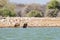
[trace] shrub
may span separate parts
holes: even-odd
[[[57,17],[58,13],[59,10],[57,9],[49,9],[47,12],[47,16],[50,17]]]
[[[27,17],[43,17],[45,15],[43,13],[36,10],[34,10],[30,11],[28,14],[27,12]]]
[[[53,9],[58,8],[59,10],[59,2],[56,0],[52,0],[49,4],[48,2],[47,8],[49,9]]]
[[[17,15],[12,11],[6,8],[4,8],[0,10],[0,15],[4,17],[11,16],[9,17],[13,17]]]

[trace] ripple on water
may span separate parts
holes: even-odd
[[[60,38],[60,28],[25,28],[27,29],[19,28],[0,28],[0,40],[59,40]]]

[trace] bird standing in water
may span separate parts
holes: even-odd
[[[23,26],[23,28],[27,28],[27,24],[26,22]]]

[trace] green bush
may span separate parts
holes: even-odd
[[[13,17],[17,15],[12,11],[7,8],[4,8],[0,10],[0,15],[4,17],[8,17],[6,16]]]
[[[56,0],[52,0],[52,2],[51,0],[49,4],[48,2],[47,8],[49,9],[53,9],[58,8],[59,10],[59,2]]]
[[[36,10],[34,10],[30,11],[28,14],[27,12],[27,17],[43,17],[45,15],[43,13]]]

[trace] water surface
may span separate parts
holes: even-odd
[[[0,28],[0,40],[60,40],[60,28],[25,28],[27,29],[19,28]]]

